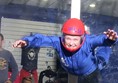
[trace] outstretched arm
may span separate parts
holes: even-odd
[[[40,34],[36,33],[38,34],[35,34],[31,36],[25,36],[20,40],[16,40],[18,41],[14,42],[12,46],[15,47],[19,47],[20,48],[25,46],[26,47],[39,47],[37,48],[44,47],[50,47],[57,48],[58,43],[59,45],[60,40],[58,36],[48,36]]]
[[[102,35],[96,35],[92,37],[91,38],[89,41],[90,42],[92,47],[96,48],[98,46],[109,46],[113,45],[118,42],[118,37],[117,32],[116,32],[113,30],[108,29],[105,33],[104,31],[104,35],[100,34]]]

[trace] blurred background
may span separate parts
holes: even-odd
[[[71,0],[0,0],[0,16],[1,18],[14,19],[24,20],[36,22],[40,22],[53,23],[57,24],[56,27],[57,27],[56,29],[57,31],[60,30],[61,25],[66,19],[70,18],[71,6]],[[118,33],[118,0],[81,0],[81,12],[80,17],[86,25],[86,26],[90,28],[90,32],[96,34],[100,34],[104,31],[108,29],[108,28],[116,30]],[[118,52],[118,45],[117,45],[115,46],[114,46],[112,54],[110,60],[109,65],[102,71],[103,77],[104,79],[102,83],[118,83],[118,78],[117,80],[118,74]],[[3,28],[4,27],[7,25],[4,23],[9,21],[5,21],[1,19],[1,32],[3,32],[5,36],[9,35],[7,32],[7,35]],[[19,65],[20,65],[20,60],[17,56],[16,59],[17,60]],[[15,41],[11,38],[8,38],[9,41]],[[16,20],[12,22],[16,23]],[[58,35],[59,34],[53,33],[54,34]],[[42,70],[46,68],[45,66]],[[30,33],[28,33],[24,34],[25,35]],[[48,51],[50,50],[46,50],[46,52]],[[76,9],[77,11],[79,10],[77,9]],[[24,36],[23,35],[19,35],[22,36]],[[12,50],[13,52],[15,51],[13,50]],[[45,33],[48,34],[50,33]],[[41,71],[40,69],[39,72]],[[13,23],[12,25],[14,25]],[[44,24],[43,26],[45,26]],[[32,32],[31,30],[30,32]],[[50,57],[49,55],[48,57]],[[7,40],[7,37],[6,38]],[[19,56],[20,58],[20,55]]]

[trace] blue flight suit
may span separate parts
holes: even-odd
[[[45,47],[52,47],[57,51],[59,59],[60,59],[61,66],[68,72],[72,74],[76,75],[80,77],[85,77],[93,73],[93,72],[97,72],[96,71],[94,71],[98,69],[98,65],[96,64],[97,60],[94,53],[96,47],[101,46],[110,46],[114,44],[115,44],[116,41],[109,40],[106,35],[102,34],[104,35],[95,35],[93,36],[89,35],[85,35],[85,37],[83,39],[84,43],[82,44],[81,49],[80,47],[77,51],[73,52],[70,52],[64,48],[61,41],[62,41],[61,37],[55,36],[47,36],[40,34],[35,34],[31,36],[25,36],[25,37],[21,39],[24,40],[29,44],[25,47],[40,47],[38,48]],[[104,58],[107,58],[107,56],[104,56]],[[83,83],[85,82],[81,82],[79,83]],[[88,83],[90,83],[89,81]],[[96,81],[95,83],[97,83]],[[94,75],[93,76],[94,78]]]

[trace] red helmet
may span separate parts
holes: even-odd
[[[85,31],[85,29],[84,25],[82,21],[76,18],[70,18],[70,19],[66,21],[63,25],[62,30],[63,33],[73,35],[84,35]]]

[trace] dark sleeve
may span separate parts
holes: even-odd
[[[11,79],[13,82],[15,80],[18,74],[18,66],[12,54],[12,53],[9,52],[10,58],[9,66],[10,66],[12,72],[10,80]]]

